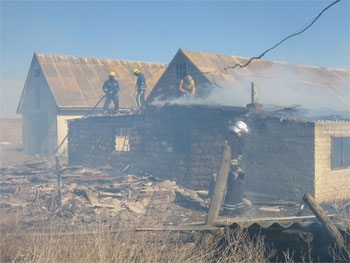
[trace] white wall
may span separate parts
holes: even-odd
[[[80,118],[83,116],[57,116],[57,145],[59,146],[66,136],[67,136],[68,132],[68,126],[67,121],[73,119]],[[67,153],[67,137],[64,142],[60,148],[58,150],[58,154],[62,154],[66,155]]]

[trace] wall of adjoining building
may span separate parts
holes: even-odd
[[[83,116],[76,115],[78,116],[70,115],[58,115],[56,116],[57,120],[57,146],[57,153],[60,154],[67,154],[67,147],[68,143],[67,142],[66,137],[68,133],[68,121],[72,119],[80,118]]]
[[[28,154],[34,155],[36,154],[45,155],[53,153],[57,146],[57,130],[56,113],[57,109],[53,98],[39,65],[36,60],[32,62],[31,69],[28,74],[27,81],[22,95],[23,99],[22,104],[20,105],[20,112],[22,115],[22,125],[23,147],[24,151]]]
[[[269,195],[278,199],[298,201],[302,202],[302,198],[306,192],[315,195],[314,182],[315,164],[314,155],[314,123],[305,121],[285,119],[274,117],[266,117],[257,115],[256,118],[251,118],[249,124],[251,132],[247,137],[245,141],[245,151],[246,183],[247,189],[254,192]]]
[[[333,169],[332,166],[331,154],[332,150],[332,137],[350,137],[350,121],[317,121],[315,128],[315,198],[321,202],[327,202],[337,200],[350,199],[350,167]],[[349,154],[349,148],[347,152]],[[345,157],[349,159],[349,156]]]

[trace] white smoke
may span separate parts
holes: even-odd
[[[157,105],[171,104],[186,105],[215,105],[244,107],[251,102],[251,82],[257,89],[258,102],[266,106],[269,105],[276,108],[297,105],[304,109],[312,110],[324,115],[335,111],[350,112],[350,83],[336,83],[337,79],[336,75],[331,70],[327,71],[321,71],[316,68],[298,66],[300,67],[287,66],[276,64],[253,75],[243,77],[238,71],[237,76],[222,73],[210,78],[216,83],[208,87],[209,93],[202,97],[198,97],[191,101],[184,98],[178,98],[166,100],[155,99],[152,104]],[[201,90],[201,86],[197,84],[197,90]],[[321,75],[321,72],[327,73],[327,76]],[[350,72],[348,79],[350,81]]]
[[[185,97],[181,97],[165,100],[160,99],[160,97],[155,98],[151,104],[156,105],[162,106],[166,104],[187,105],[213,105],[230,106],[245,107],[250,101],[250,88],[238,92],[234,89],[225,88],[221,86],[215,85],[217,86],[213,85],[209,87],[209,92],[206,96],[200,97],[194,97],[192,100]],[[197,86],[197,89],[200,89],[200,86]],[[208,86],[205,87],[208,88]]]

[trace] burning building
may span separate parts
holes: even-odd
[[[70,164],[92,166],[107,165],[149,173],[164,179],[168,178],[195,189],[210,189],[211,178],[218,172],[221,159],[223,142],[229,140],[232,135],[227,128],[229,122],[238,119],[246,120],[251,132],[245,137],[243,151],[247,190],[262,195],[272,195],[277,199],[300,201],[305,193],[311,193],[318,202],[328,202],[349,198],[350,171],[349,71],[314,67],[262,60],[255,60],[247,67],[233,69],[229,67],[238,63],[243,64],[249,59],[238,57],[179,50],[164,72],[148,97],[148,107],[141,113],[126,115],[93,116],[69,121],[68,150]],[[196,97],[192,102],[177,98],[176,91],[179,80],[188,74],[192,75],[196,82],[197,90]],[[231,151],[235,151],[234,144]]]
[[[69,160],[71,164],[88,166],[111,165],[120,169],[129,166],[136,171],[143,171],[165,179],[175,180],[180,184],[196,189],[209,189],[212,176],[217,173],[221,160],[223,142],[233,136],[227,128],[227,124],[230,120],[244,118],[252,131],[246,136],[243,151],[247,190],[264,195],[273,195],[276,199],[300,201],[303,195],[308,192],[314,195],[318,202],[327,202],[349,198],[349,148],[350,128],[349,121],[319,121],[268,115],[260,113],[248,113],[247,108],[231,107],[168,105],[160,108],[152,106],[142,114],[119,116],[96,116],[69,121]]]
[[[244,119],[252,130],[245,138],[243,153],[248,191],[264,194],[273,192],[275,197],[299,201],[306,192],[313,194],[319,203],[349,198],[350,170],[349,71],[306,66],[263,60],[255,60],[247,67],[233,69],[233,65],[246,63],[248,58],[179,50],[168,66],[161,64],[38,54],[34,55],[18,107],[18,113],[23,114],[23,143],[25,151],[31,154],[52,154],[66,134],[66,121],[75,118],[69,122],[68,151],[70,164],[93,166],[106,164],[153,174],[161,178],[170,178],[195,189],[208,189],[212,177],[219,169],[223,142],[232,139],[226,124],[235,119]],[[98,115],[102,108],[95,105],[103,95],[102,84],[111,70],[115,71],[121,87],[120,93],[120,115]],[[135,78],[132,74],[135,67],[140,68],[147,78],[148,105],[144,111],[126,111],[136,107],[134,92]],[[195,100],[189,101],[177,97],[177,85],[185,75],[191,75],[195,80],[197,90]],[[90,115],[80,119],[74,119],[85,115],[93,110],[95,116]]]

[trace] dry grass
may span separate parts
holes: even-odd
[[[348,211],[344,211],[338,215],[339,220],[341,223],[342,228],[345,233],[345,247],[341,248],[337,247],[334,247],[330,248],[329,252],[333,259],[333,262],[350,262],[350,209],[346,210]]]
[[[292,250],[283,251],[283,257],[278,260],[275,256],[277,251],[266,247],[264,237],[257,235],[251,238],[247,232],[241,229],[226,229],[222,232],[213,233],[203,232],[147,231],[137,231],[124,223],[119,222],[118,226],[100,222],[95,225],[64,226],[58,222],[53,222],[48,226],[25,227],[13,217],[12,220],[1,220],[0,258],[2,262],[48,262],[52,263],[79,262],[103,262],[150,262],[154,263],[159,262],[185,263],[230,262],[324,262],[317,258],[311,258],[312,246],[302,255],[298,255]],[[350,254],[349,240],[346,241],[347,247],[341,250],[337,248],[328,248],[334,262],[348,262]],[[347,233],[346,237],[350,237],[350,225],[349,214],[343,214],[345,227],[343,227]]]
[[[252,241],[241,229],[224,235],[225,245],[218,246],[218,242],[203,242],[202,236],[198,234],[165,231],[159,232],[143,232],[130,229],[120,229],[116,231],[101,225],[93,229],[89,228],[81,229],[67,233],[54,228],[48,231],[35,228],[28,230],[20,230],[8,232],[2,237],[1,248],[1,262],[82,262],[86,263],[107,262],[165,262],[180,263],[200,262],[267,262],[272,253],[266,253],[263,240],[260,236]]]

